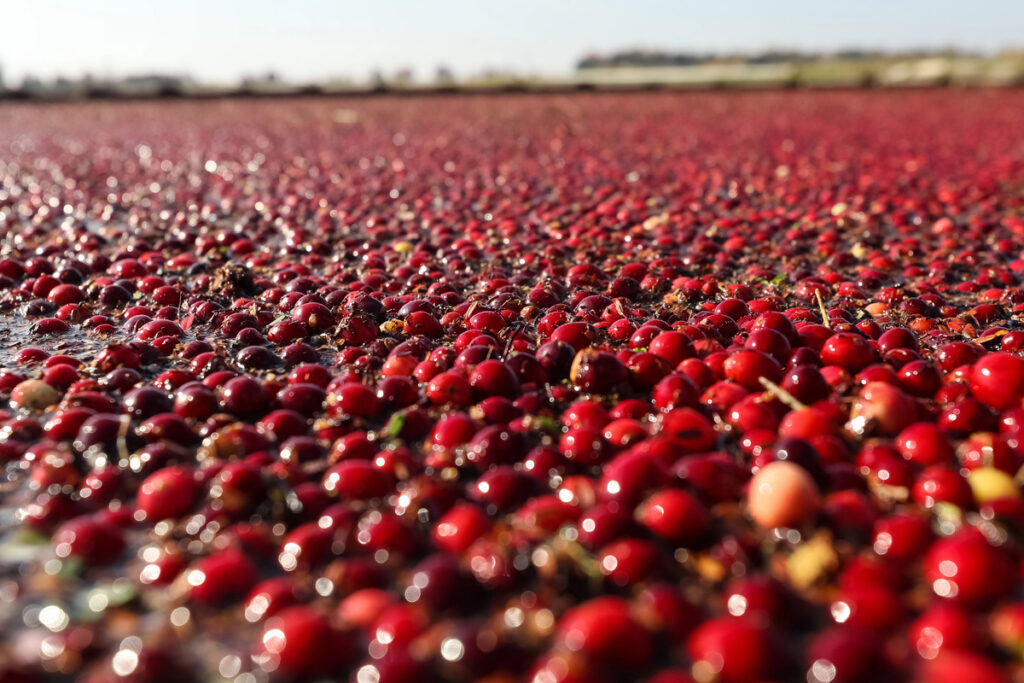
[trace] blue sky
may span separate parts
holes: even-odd
[[[375,67],[387,72],[409,65],[420,78],[431,76],[438,64],[446,64],[462,76],[489,67],[543,74],[567,73],[581,54],[636,46],[694,50],[748,50],[772,47],[835,49],[854,46],[891,49],[952,46],[985,51],[1024,46],[1024,0],[862,0],[840,3],[804,0],[518,0],[505,4],[473,0],[403,0],[354,2],[318,0],[7,0],[3,11],[5,31],[0,44],[0,59],[8,81],[17,81],[29,72],[48,78],[58,73],[109,75],[155,71],[189,73],[210,81],[233,81],[241,75],[274,70],[291,79],[315,79],[338,75],[363,78]]]

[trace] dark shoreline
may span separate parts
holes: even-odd
[[[359,99],[375,97],[393,97],[398,98],[463,96],[468,97],[496,95],[555,95],[597,93],[633,94],[657,92],[674,93],[694,93],[727,92],[746,93],[792,91],[853,92],[867,91],[888,92],[940,90],[1015,90],[1024,88],[1024,83],[996,84],[917,84],[895,85],[864,84],[858,85],[798,84],[790,83],[768,84],[750,84],[728,83],[705,85],[652,84],[648,83],[616,86],[574,85],[522,85],[404,88],[373,88],[342,90],[330,90],[313,87],[306,87],[270,92],[258,92],[236,89],[229,89],[207,92],[114,93],[111,92],[79,93],[67,95],[35,95],[16,90],[0,93],[0,105],[24,103],[39,104],[60,104],[94,102],[208,101],[229,100],[338,99]]]

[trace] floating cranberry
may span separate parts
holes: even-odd
[[[15,386],[11,392],[11,403],[16,407],[32,411],[42,410],[57,403],[62,395],[58,390],[41,380],[28,379],[21,382]]]
[[[257,656],[266,660],[281,676],[297,678],[314,678],[337,673],[355,657],[355,651],[351,636],[333,626],[326,616],[308,606],[294,606],[283,610],[267,621],[260,642],[260,650]]]
[[[582,604],[567,612],[559,622],[557,637],[569,650],[582,652],[599,661],[626,671],[647,666],[652,652],[651,636],[631,615],[628,602],[619,598],[599,597]]]
[[[643,524],[656,534],[674,543],[688,547],[698,545],[707,539],[711,523],[710,517],[704,505],[692,495],[683,491],[669,490],[656,493],[643,504],[641,517]]]
[[[782,379],[782,367],[774,358],[762,352],[750,349],[745,349],[736,352],[729,356],[724,365],[724,369],[726,378],[739,384],[751,391],[757,391],[763,388],[759,380],[763,378],[776,383]]]
[[[435,544],[443,549],[453,553],[460,553],[464,551],[480,536],[490,528],[490,522],[485,513],[476,506],[467,504],[457,504],[442,517],[433,527],[432,536]]]
[[[145,479],[139,489],[136,505],[142,518],[150,522],[179,518],[191,509],[200,491],[200,487],[192,470],[184,466],[176,466],[158,470]]]
[[[833,681],[837,683],[867,683],[878,680],[880,676],[887,678],[899,676],[899,670],[887,656],[882,639],[869,629],[853,626],[831,627],[815,637],[808,645],[806,659],[807,667],[806,680],[818,683]]]
[[[961,683],[966,680],[975,683],[1008,683],[1009,679],[998,665],[988,658],[979,654],[968,652],[944,652],[933,658],[924,660],[918,670],[917,674],[920,680],[930,683]]]
[[[256,569],[248,558],[237,550],[230,549],[217,552],[197,562],[194,567],[185,572],[185,578],[189,586],[189,598],[197,602],[208,605],[222,605],[240,599],[250,591],[257,581]]]
[[[764,528],[783,527],[799,527],[811,519],[817,512],[820,503],[818,489],[813,479],[804,468],[789,462],[777,461],[765,465],[751,480],[749,485],[748,506],[751,515],[755,522]]]
[[[923,568],[924,575],[936,595],[965,605],[982,607],[988,605],[1006,591],[1012,581],[1013,570],[1011,561],[1004,551],[991,545],[978,531],[968,529],[933,544],[925,557]]]
[[[991,407],[999,411],[1018,406],[1024,394],[1024,359],[1005,353],[989,353],[975,362],[970,372],[970,385],[972,393],[980,400]]]
[[[342,461],[328,470],[324,477],[323,486],[328,492],[335,493],[345,499],[367,500],[386,495],[389,491],[393,483],[391,477],[368,461],[354,459]]]
[[[899,388],[889,383],[872,381],[867,383],[860,391],[850,411],[850,428],[857,433],[876,431],[888,435],[896,435],[915,421],[918,414],[918,407],[916,402]]]
[[[865,338],[853,333],[841,332],[832,336],[826,341],[821,350],[822,361],[827,364],[840,366],[850,372],[857,372],[874,362],[877,354]]]
[[[53,537],[54,551],[58,558],[78,558],[88,565],[104,565],[112,563],[119,559],[125,548],[125,541],[122,532],[96,516],[83,516],[66,522],[58,528]]]
[[[911,645],[920,657],[933,660],[941,651],[982,651],[988,644],[988,637],[981,621],[976,615],[955,604],[947,603],[939,603],[930,607],[917,618],[910,627],[907,634]]]
[[[327,393],[327,404],[333,413],[340,413],[355,416],[367,416],[376,414],[380,408],[380,402],[372,389],[362,384],[354,383],[346,383],[334,391]]]
[[[777,641],[777,636],[765,625],[749,617],[719,617],[706,622],[693,633],[688,642],[688,651],[697,671],[716,676],[724,683],[750,683],[771,678],[786,671],[790,665]],[[699,672],[698,679],[704,675]]]
[[[945,433],[934,424],[921,422],[914,424],[902,430],[896,438],[896,445],[903,458],[912,463],[925,466],[951,463],[955,456],[952,444]]]

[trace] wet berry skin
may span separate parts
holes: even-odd
[[[1024,395],[1024,359],[1005,353],[990,353],[977,360],[971,368],[970,377],[970,385],[973,395],[992,408],[1002,411],[1014,407],[1018,407]]]
[[[641,667],[648,663],[652,650],[651,637],[630,613],[628,602],[612,597],[600,597],[575,607],[564,616],[559,625],[557,638],[572,650],[582,651],[611,666],[625,670]]]
[[[1008,590],[1013,580],[1013,563],[1002,549],[994,547],[975,529],[965,529],[948,538],[936,541],[928,551],[924,559],[923,572],[935,595],[957,603],[975,607],[983,607],[989,605]]]
[[[189,597],[197,603],[220,606],[241,598],[247,594],[257,581],[256,568],[248,557],[236,550],[230,549],[217,552],[201,560],[191,569],[186,571],[185,576],[189,587]]]
[[[53,537],[55,554],[60,558],[76,558],[88,565],[105,565],[117,561],[123,553],[126,546],[121,530],[104,521],[98,516],[88,517],[84,516],[68,521],[58,528]]]
[[[776,461],[765,466],[753,477],[749,485],[748,506],[752,517],[756,523],[765,528],[782,527],[798,527],[810,520],[817,512],[820,502],[818,487],[806,470],[798,465],[784,461]]]
[[[711,522],[709,514],[703,504],[692,495],[683,491],[669,490],[654,494],[643,504],[642,522],[656,534],[670,541],[686,546],[695,546],[708,538]]]
[[[178,518],[190,510],[199,492],[199,485],[193,473],[189,468],[181,466],[161,469],[149,476],[140,487],[136,503],[140,517],[152,523],[166,519]]]
[[[280,675],[299,679],[329,675],[340,671],[354,656],[354,648],[350,636],[332,625],[328,618],[311,607],[296,606],[285,609],[267,621],[260,641],[258,656],[270,655],[277,665],[276,670]]]
[[[778,637],[770,628],[749,617],[719,617],[705,622],[690,637],[686,648],[698,671],[716,672],[720,681],[732,683],[745,683],[770,679],[792,667],[779,643]]]

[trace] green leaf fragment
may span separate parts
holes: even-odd
[[[397,438],[401,433],[404,427],[406,417],[405,413],[395,413],[389,420],[385,428],[385,431],[388,436],[392,438]]]

